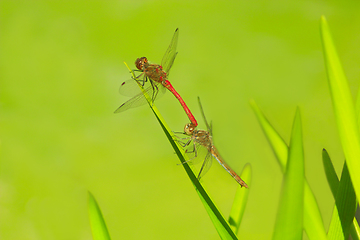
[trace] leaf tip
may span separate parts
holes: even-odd
[[[327,21],[324,15],[322,15],[320,19],[320,29],[323,30],[325,28],[327,28]]]
[[[250,105],[253,109],[254,110],[258,108],[256,103],[254,99],[250,99],[249,102]]]
[[[298,121],[301,121],[301,113],[300,108],[301,107],[297,106],[295,115],[295,119]]]

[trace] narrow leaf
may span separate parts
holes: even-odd
[[[329,27],[324,16],[321,16],[321,34],[324,54],[324,58],[327,71],[328,79],[335,116],[342,145],[353,186],[358,199],[360,199],[360,139],[354,105],[349,86],[334,44],[331,35]]]
[[[93,237],[94,240],[110,240],[110,236],[107,229],[105,222],[100,209],[93,195],[89,192],[88,193],[88,207],[90,223],[91,228]]]
[[[308,184],[306,180],[304,183],[304,228],[310,240],[327,240],[326,234],[320,212],[319,208],[313,193]],[[274,152],[283,173],[285,172],[288,154],[288,147],[284,141],[271,125],[257,105],[254,100],[251,100],[250,103],[265,134]]]
[[[303,212],[304,190],[304,162],[303,145],[302,134],[301,119],[299,109],[297,109],[293,125],[289,153],[286,170],[283,182],[283,187],[274,232],[273,239],[294,239],[292,240],[302,239],[303,225]]]
[[[178,143],[174,141],[175,137],[174,135],[164,120],[154,104],[151,103],[151,98],[143,91],[143,92],[147,99],[150,107],[163,130],[170,143],[181,162],[185,170],[193,184],[197,193],[216,229],[222,240],[223,239],[237,239],[235,234],[230,227],[230,226],[208,195],[207,193],[198,180],[187,163],[184,157],[184,150],[180,147],[179,147]],[[135,76],[126,63],[125,64],[128,68],[132,74],[135,79]],[[141,85],[138,86],[143,90]]]
[[[221,238],[224,239],[238,239],[234,233],[231,229],[229,225],[215,205],[210,198],[196,177],[187,163],[177,144],[173,139],[172,133],[167,130],[168,129],[165,125],[165,122],[161,121],[161,117],[159,117],[154,109],[156,107],[152,106],[151,108],[169,141],[176,153],[182,163],[185,170],[193,184],[204,206]]]
[[[357,123],[359,127],[360,125],[360,87],[359,87],[356,99],[355,108],[357,118],[358,122]]]
[[[328,182],[335,200],[339,197],[337,193],[339,188],[339,180],[336,173],[327,151],[323,148],[323,162]],[[344,235],[345,231],[343,231],[342,226],[346,223],[342,224],[340,219],[339,214],[342,215],[341,211],[339,212],[337,204],[335,204],[333,212],[332,220],[330,226],[329,232],[328,233],[329,239],[344,239]],[[357,240],[360,238],[359,227],[355,217],[350,222],[350,227],[349,231],[353,240]],[[354,189],[350,181],[348,186],[344,188],[350,188],[349,192],[354,193]],[[349,195],[347,201],[352,201]],[[352,206],[350,202],[348,207]],[[345,220],[342,222],[346,222]],[[355,204],[356,207],[356,201]],[[347,204],[349,203],[344,203]]]
[[[244,213],[249,193],[249,191],[244,191],[240,185],[239,185],[236,193],[232,207],[229,218],[229,222],[231,227],[235,233],[237,233]],[[251,186],[251,179],[252,173],[250,164],[246,164],[240,176],[245,182]]]
[[[288,147],[285,142],[272,126],[263,114],[257,105],[254,100],[250,100],[250,103],[264,132],[264,133],[272,148],[278,161],[278,162],[283,173],[285,172],[288,155]]]
[[[323,163],[327,179],[334,198],[336,197],[336,195],[339,185],[339,180],[332,163],[328,154],[326,150],[324,148],[322,153]]]
[[[359,240],[360,238],[360,229],[357,221],[356,218],[354,218],[352,224],[350,228],[350,233],[353,240]]]
[[[352,225],[356,209],[356,198],[349,174],[346,162],[345,161],[341,177],[336,195],[335,203],[335,207],[333,213],[333,214],[328,233],[328,237],[330,240],[334,239],[335,240],[348,239],[350,231],[351,225]]]

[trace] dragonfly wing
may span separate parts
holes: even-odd
[[[119,88],[119,92],[120,94],[125,96],[132,97],[137,94],[141,92],[141,91],[138,85],[134,79],[130,79],[128,80],[123,82]]]
[[[189,160],[186,161],[191,165],[194,165],[200,163],[204,159],[207,154],[207,150],[202,146],[199,144],[195,142],[190,138],[190,141],[188,143],[185,147],[185,152]],[[186,137],[184,139],[188,140],[189,138],[185,133]],[[182,134],[184,134],[183,132]]]
[[[132,78],[123,82],[122,83],[119,88],[119,93],[122,95],[131,97],[137,94],[142,91],[139,88],[138,83],[139,83],[144,86],[144,88],[148,87],[145,85],[148,84],[148,79],[145,78],[144,75],[140,74],[136,79]]]
[[[207,172],[210,168],[212,163],[212,158],[213,158],[211,154],[209,153],[211,152],[208,152],[203,163],[198,175],[198,180],[200,180]]]
[[[164,94],[166,91],[166,87],[162,86],[164,85],[158,84],[159,88],[160,91],[159,91],[158,95],[160,96],[164,95]]]
[[[138,107],[143,105],[147,103],[147,101],[142,92],[141,92],[121,105],[120,107],[116,109],[114,113],[119,113],[128,110],[128,109]]]
[[[178,27],[177,29],[176,29],[170,44],[167,50],[166,51],[161,63],[161,65],[163,69],[167,74],[168,75],[177,54],[176,50],[177,46],[179,31]]]
[[[128,110],[128,109],[138,107],[146,104],[147,102],[147,101],[143,93],[139,88],[137,85],[138,88],[141,92],[137,94],[133,97],[124,103],[117,109],[116,109],[114,113],[119,113]],[[150,86],[146,88],[145,91],[150,97],[152,97],[155,89],[151,86]]]
[[[207,130],[212,136],[212,123],[209,125],[206,119],[205,115],[200,99],[200,97],[198,97],[198,100],[201,112],[205,123],[207,128]]]

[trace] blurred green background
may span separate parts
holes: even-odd
[[[258,1],[248,0],[226,1],[4,1],[0,3],[0,235],[0,239],[92,239],[87,210],[87,190],[91,191],[98,201],[113,239],[220,239],[185,172],[150,109],[146,106],[130,110],[120,114],[113,114],[114,110],[129,98],[117,94],[120,84],[131,77],[123,62],[127,62],[132,68],[136,57],[147,56],[151,62],[160,63],[175,29],[180,29],[177,57],[169,79],[198,119],[200,128],[204,128],[196,97],[200,96],[208,119],[213,121],[214,141],[224,159],[239,173],[248,161],[252,166],[253,176],[247,207],[238,235],[242,239],[271,239],[282,181],[281,171],[249,105],[249,99],[255,100],[284,139],[288,142],[296,106],[300,106],[302,116],[305,146],[305,168],[306,176],[319,204],[325,227],[328,230],[334,202],[322,167],[321,148],[327,148],[339,174],[344,160],[335,124],[323,60],[319,29],[319,18],[323,13],[327,18],[354,97],[357,93],[360,70],[360,27],[359,1]],[[215,162],[201,182],[227,219],[238,184]],[[155,103],[172,130],[181,131],[188,120],[180,105],[172,94],[167,93]]]

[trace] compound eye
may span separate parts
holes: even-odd
[[[142,65],[141,60],[140,58],[137,58],[135,62],[135,65],[137,69],[141,70],[142,69],[141,66]]]
[[[195,128],[192,123],[189,123],[185,125],[184,130],[185,134],[190,135],[192,135],[194,131]]]
[[[142,58],[137,58],[137,60],[135,62],[136,68],[140,70],[143,70],[144,68],[144,63],[148,63],[146,62],[148,61],[146,57],[140,57]]]

